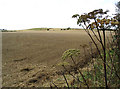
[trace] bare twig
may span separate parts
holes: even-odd
[[[104,37],[103,41],[104,39],[104,44],[103,48],[104,52],[104,71],[105,83],[106,89],[108,89],[107,79],[107,75],[106,64],[106,46],[105,33],[105,29],[103,29],[103,39]]]
[[[55,88],[59,89],[56,84],[54,84],[53,80],[52,83],[55,87]]]
[[[84,76],[80,70],[78,68],[78,71],[82,77],[88,89],[89,89],[89,85],[87,83],[86,78],[85,80]],[[73,58],[71,58],[75,66],[77,66]]]
[[[68,89],[70,89],[69,85],[65,76],[64,73],[62,74],[66,82]]]
[[[69,71],[68,71],[64,65],[62,65],[65,71],[67,71],[72,77],[76,79],[76,77]],[[81,80],[77,77],[78,82],[83,83],[82,81],[79,81]]]

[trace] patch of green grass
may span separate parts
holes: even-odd
[[[104,68],[102,59],[98,57],[94,60],[92,61],[95,61],[90,64],[91,65],[94,67],[90,67],[89,64],[87,68],[90,68],[90,70],[88,69],[83,69],[82,72],[84,76],[84,77],[91,88],[92,87],[105,87],[104,78]],[[115,70],[113,66],[113,63],[115,67],[118,75],[120,76],[120,74],[118,70],[119,70],[118,64],[119,60],[116,54],[115,50],[109,50],[107,51],[106,52],[106,58],[107,56],[106,62],[108,66],[109,64],[109,68],[107,65],[107,73],[108,85],[110,85],[110,87],[114,87],[119,86],[120,82],[119,78],[116,76]],[[83,81],[82,75],[81,77],[79,74],[79,77],[80,81]],[[109,56],[109,52],[112,58],[112,62]],[[76,82],[73,86],[75,85],[76,87]],[[102,56],[104,56],[103,53]]]
[[[42,30],[46,30],[50,28],[32,28],[30,29],[26,29],[29,30],[38,30],[36,31]]]

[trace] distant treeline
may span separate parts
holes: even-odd
[[[4,29],[0,29],[1,32],[16,32],[16,30],[10,30]]]

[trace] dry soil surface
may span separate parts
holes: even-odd
[[[43,86],[43,85],[46,80],[50,80],[61,70],[63,68],[57,65],[62,61],[61,57],[63,53],[63,52],[69,49],[80,49],[80,53],[79,60],[86,60],[84,59],[85,55],[84,50],[82,46],[86,46],[88,49],[89,51],[89,42],[91,41],[89,37],[85,31],[81,30],[82,31],[36,31],[16,32],[6,32],[2,33],[2,67],[3,87],[12,87],[23,86],[27,87],[32,86]],[[87,52],[86,55],[88,55]]]

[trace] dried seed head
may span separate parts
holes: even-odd
[[[106,21],[105,23],[106,25],[109,24],[109,21]]]
[[[97,19],[97,22],[100,23],[102,21],[99,19]]]
[[[91,29],[94,29],[94,27],[91,23],[91,27],[90,25]]]

